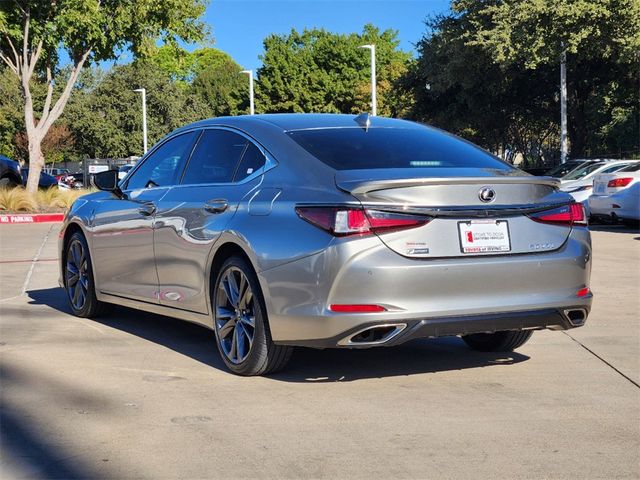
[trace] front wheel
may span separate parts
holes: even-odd
[[[529,330],[525,331],[501,331],[493,333],[481,333],[465,335],[462,338],[468,346],[475,350],[491,352],[505,351],[504,352],[512,351],[526,343],[532,335],[533,331]]]
[[[218,274],[212,294],[212,300],[214,315],[214,325],[217,347],[224,362],[231,371],[239,375],[252,376],[272,373],[283,368],[291,357],[292,347],[274,344],[269,330],[268,321],[261,290],[255,273],[245,259],[234,256],[225,261]]]
[[[99,316],[107,313],[112,309],[112,305],[97,300],[95,290],[95,286],[89,249],[85,238],[81,232],[75,232],[68,241],[65,251],[64,284],[70,306],[74,315],[79,317],[90,318]]]

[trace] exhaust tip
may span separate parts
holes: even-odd
[[[564,314],[568,321],[574,326],[582,326],[585,322],[587,317],[587,313],[585,309],[568,309],[564,310]]]
[[[339,345],[348,346],[364,346],[384,344],[396,336],[405,329],[407,325],[403,323],[401,324],[386,324],[367,327],[352,334],[338,342]]]

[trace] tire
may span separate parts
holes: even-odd
[[[9,177],[2,177],[4,178],[0,178],[0,189],[7,188],[12,188],[17,186],[18,184]]]
[[[640,227],[640,222],[639,220],[629,219],[621,219],[622,224],[628,228],[636,228]]]
[[[81,232],[75,232],[70,238],[65,246],[64,271],[64,286],[71,309],[74,315],[85,318],[93,318],[108,314],[112,311],[113,305],[106,303],[97,300],[90,253],[85,237]]]
[[[462,338],[469,347],[475,350],[489,352],[498,352],[502,351],[507,352],[515,350],[526,343],[532,335],[533,331],[529,330],[521,331],[501,331],[493,333],[479,333],[462,336]]]
[[[283,369],[288,362],[293,351],[293,347],[274,344],[271,337],[264,300],[257,277],[253,269],[244,258],[233,256],[226,260],[218,272],[212,290],[213,319],[216,342],[220,355],[228,369],[237,375],[248,376],[265,375]]]

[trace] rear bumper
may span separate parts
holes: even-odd
[[[594,195],[590,197],[588,201],[590,209],[590,214],[596,217],[600,217],[630,219],[636,220],[640,219],[640,206],[633,197],[622,198],[619,195],[613,194],[611,195]]]
[[[389,333],[387,337],[373,342],[355,341],[354,338],[360,333],[379,327],[379,323],[371,323],[360,325],[330,338],[290,341],[284,341],[278,343],[317,348],[330,348],[347,346],[351,348],[367,348],[375,346],[391,346],[398,345],[417,338],[432,338],[480,333],[489,333],[508,330],[537,330],[541,329],[566,330],[584,325],[590,308],[585,306],[576,306],[563,309],[549,309],[489,314],[457,316],[385,323],[385,327],[397,327],[398,331],[388,328]],[[583,317],[570,319],[569,312],[582,312]]]
[[[404,325],[394,338],[383,343],[390,345],[419,336],[459,335],[468,333],[529,328],[569,328],[574,327],[563,314],[564,310],[578,308],[589,312],[592,300],[591,295],[580,298],[576,296],[578,290],[589,286],[591,263],[591,249],[589,231],[585,228],[574,228],[563,246],[555,251],[530,254],[500,255],[428,260],[406,258],[392,251],[373,236],[349,242],[336,242],[322,252],[258,274],[263,289],[272,337],[275,343],[324,347],[355,346],[339,342],[355,332],[376,325]],[[336,313],[327,308],[332,304],[375,304],[384,306],[388,311],[378,313]]]

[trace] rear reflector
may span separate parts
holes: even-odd
[[[355,313],[363,313],[382,312],[387,310],[380,305],[370,304],[332,304],[329,308],[332,312]]]
[[[532,214],[527,215],[536,222],[569,226],[574,225],[587,225],[586,215],[582,203],[574,203]]]
[[[335,236],[341,236],[376,233],[397,230],[401,230],[421,226],[429,222],[430,218],[418,215],[413,215],[369,209],[345,207],[297,207],[296,212],[303,219]]]
[[[579,297],[585,297],[589,295],[591,293],[589,288],[587,287],[586,287],[577,291],[576,296]]]
[[[634,179],[630,177],[626,177],[624,178],[617,178],[609,181],[607,185],[607,187],[612,188],[619,188],[626,187]]]

